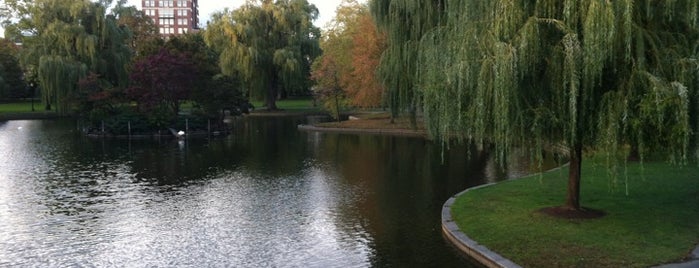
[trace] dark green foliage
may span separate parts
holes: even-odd
[[[136,135],[151,134],[158,124],[153,124],[142,114],[134,112],[130,107],[125,107],[114,111],[114,114],[104,118],[105,128],[105,132],[115,135],[129,135],[129,124],[130,126],[131,134]],[[93,125],[95,123],[101,123],[98,121],[93,121]]]
[[[24,76],[17,57],[19,50],[12,42],[6,39],[0,39],[0,99],[12,99],[29,97],[29,91],[23,77]]]
[[[192,93],[191,99],[196,102],[200,112],[207,117],[215,118],[217,122],[222,120],[224,115],[224,110],[229,110],[233,114],[239,114],[242,110],[240,108],[248,104],[247,98],[244,97],[241,90],[241,83],[233,77],[222,75],[220,74],[215,76],[205,84],[206,86]]]

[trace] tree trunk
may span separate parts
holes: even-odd
[[[341,122],[340,117],[339,95],[339,88],[336,87],[334,94],[335,102],[335,114],[336,120],[337,122]]]
[[[570,160],[569,175],[565,208],[573,210],[581,210],[580,201],[580,185],[581,175],[582,153],[582,144],[575,144],[572,149],[570,153]]]
[[[274,74],[271,80],[268,84],[266,100],[266,106],[269,111],[277,110],[276,104],[276,100],[278,92],[277,84],[277,78]]]
[[[409,108],[410,123],[413,130],[417,130],[417,110],[414,104],[411,104]]]
[[[278,90],[279,98],[277,99],[281,100],[285,100],[288,99],[288,93],[286,89],[280,89],[282,90]]]

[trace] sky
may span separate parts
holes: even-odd
[[[206,25],[206,22],[210,20],[210,16],[213,12],[222,10],[227,7],[231,9],[239,8],[246,0],[199,0],[199,5],[200,23],[202,27]],[[319,10],[319,18],[313,23],[317,26],[322,28],[325,24],[333,19],[335,15],[335,10],[342,0],[309,0],[310,3],[315,5]],[[129,0],[129,4],[136,6],[140,9],[141,7],[141,0]],[[0,37],[4,37],[4,29],[0,28]],[[366,2],[366,0],[360,0],[360,2]]]
[[[210,15],[216,11],[221,11],[225,8],[235,9],[245,3],[245,0],[199,0],[199,9],[200,23],[202,27],[206,25],[206,22],[210,20]],[[317,26],[322,28],[325,24],[334,18],[336,9],[342,0],[309,0],[310,3],[315,5],[319,10],[319,18],[313,23]],[[134,5],[140,8],[141,4],[141,0],[129,0],[129,5]],[[359,2],[365,2],[364,0]]]

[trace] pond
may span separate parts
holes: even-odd
[[[233,135],[224,138],[177,140],[130,140],[91,139],[81,136],[74,120],[0,122],[0,266],[72,266],[169,267],[173,266],[284,267],[400,267],[408,266],[463,267],[471,265],[443,239],[440,227],[440,208],[448,197],[468,187],[518,175],[526,169],[514,166],[503,172],[487,155],[456,146],[443,153],[442,147],[418,138],[300,132],[295,127],[306,122],[304,117],[272,118],[249,118],[236,121]]]

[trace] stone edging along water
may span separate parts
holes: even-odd
[[[442,222],[442,231],[446,238],[458,249],[487,267],[496,268],[494,267],[513,268],[521,268],[521,266],[502,256],[484,246],[479,244],[461,231],[453,220],[451,213],[451,207],[454,203],[456,199],[467,192],[496,185],[498,183],[490,183],[469,188],[453,196],[446,201],[442,208],[441,218]],[[567,163],[543,172],[546,173],[558,170],[570,165]],[[543,173],[539,173],[524,176],[509,180],[514,180],[538,175]]]
[[[478,189],[494,185],[494,183],[469,188],[450,198],[442,207],[442,230],[445,235],[457,248],[487,267],[496,267],[517,268],[522,267],[479,244],[461,232],[451,216],[451,208],[456,198],[469,191]],[[302,131],[312,131],[340,133],[359,134],[392,135],[415,137],[426,137],[425,132],[405,130],[379,129],[363,129],[341,128],[334,128],[318,127],[310,125],[298,125],[297,128]]]
[[[520,266],[510,260],[505,258],[482,245],[479,244],[462,232],[453,220],[451,213],[451,207],[457,198],[470,191],[488,187],[496,184],[497,183],[492,183],[469,188],[453,196],[446,201],[442,208],[441,218],[442,220],[442,230],[446,238],[458,249],[487,267],[492,267],[519,268]]]
[[[491,183],[469,188],[453,196],[446,201],[442,208],[441,217],[443,234],[458,249],[487,267],[521,268],[521,266],[502,256],[484,246],[479,244],[461,231],[453,220],[451,213],[451,207],[457,198],[470,191],[492,186],[498,183]],[[427,137],[425,132],[395,129],[363,129],[318,127],[310,125],[297,125],[298,130],[305,131],[331,132],[336,133],[359,134],[390,135],[414,137]],[[658,266],[664,268],[672,268],[699,267],[699,244],[694,250],[690,256],[691,260],[683,263]],[[563,168],[569,164],[563,165],[544,172],[551,172]],[[536,174],[531,174],[519,178],[523,178],[538,175]]]
[[[458,249],[487,267],[521,268],[521,266],[502,256],[484,246],[479,244],[461,231],[453,220],[451,213],[451,208],[456,199],[467,192],[496,185],[498,183],[491,183],[469,188],[453,196],[446,201],[442,208],[441,216],[442,224],[442,230],[446,238]],[[661,268],[680,268],[699,267],[699,245],[697,245],[690,255],[690,260],[684,262],[661,265],[654,267]],[[568,165],[566,164],[558,167],[545,172],[555,171]],[[535,176],[536,174],[523,176],[519,178]]]

